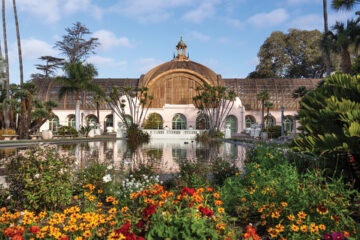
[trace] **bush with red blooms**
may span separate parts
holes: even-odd
[[[244,239],[255,240],[259,240],[261,239],[259,235],[256,234],[256,232],[255,228],[250,225],[248,225],[245,227],[246,231],[243,235],[242,238]]]
[[[135,233],[131,232],[130,233],[131,224],[128,222],[127,222],[119,229],[114,230],[113,234],[110,235],[111,239],[118,239],[123,240],[121,239],[130,240],[145,240],[145,238],[137,236],[136,235]]]

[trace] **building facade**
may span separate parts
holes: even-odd
[[[239,133],[253,124],[261,122],[261,102],[257,100],[257,94],[263,90],[269,92],[270,100],[273,104],[267,121],[269,125],[281,125],[281,106],[284,106],[284,127],[287,132],[295,132],[296,124],[294,117],[299,107],[298,100],[292,98],[293,91],[299,87],[304,86],[308,89],[315,88],[320,79],[269,79],[223,78],[208,67],[190,60],[186,53],[187,47],[182,38],[176,46],[177,54],[172,60],[155,67],[138,78],[107,79],[103,78],[93,79],[96,83],[102,86],[107,96],[114,86],[121,88],[126,86],[137,87],[147,87],[153,99],[147,115],[156,114],[163,120],[163,125],[158,128],[181,129],[203,129],[207,127],[207,117],[199,114],[193,103],[193,99],[196,95],[196,88],[206,83],[212,86],[220,85],[235,90],[237,96],[234,106],[227,116],[225,121],[230,127],[233,134]],[[39,87],[38,98],[44,101],[53,100],[58,102],[58,107],[52,111],[56,116],[43,125],[40,130],[51,130],[56,131],[59,126],[75,126],[75,96],[70,94],[59,100],[58,95],[61,86],[53,80],[36,79],[32,81]],[[80,124],[84,126],[99,123],[102,130],[106,131],[112,128],[116,131],[121,121],[106,103],[101,104],[98,119],[95,105],[92,101],[93,94],[84,92],[82,96]]]

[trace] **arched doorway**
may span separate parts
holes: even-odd
[[[57,132],[57,131],[60,126],[59,122],[59,118],[57,116],[53,116],[53,117],[49,119],[49,130],[54,131],[52,132]]]
[[[182,129],[186,129],[187,122],[186,121],[186,117],[182,114],[178,113],[173,117],[172,124],[172,129],[176,129],[178,130]]]
[[[204,114],[200,114],[196,119],[196,129],[202,130],[207,129],[211,128],[210,127],[209,119],[208,115]]]
[[[163,120],[160,114],[156,113],[151,113],[146,120],[144,124],[144,128],[147,129],[162,129],[163,127]]]
[[[265,116],[264,119],[264,125],[266,129],[268,126],[274,126],[276,125],[276,121],[274,117],[273,116],[267,117],[269,116]]]
[[[104,131],[107,131],[107,127],[113,127],[113,114],[109,114],[111,115],[107,115],[105,118],[104,129]]]
[[[284,119],[284,132],[287,133],[291,133],[293,130],[294,125],[293,122],[293,118],[290,116],[286,116]]]
[[[245,118],[245,128],[250,128],[252,124],[256,123],[256,120],[254,116],[250,115],[246,115]]]
[[[67,125],[74,128],[76,127],[75,115],[72,114],[68,116],[67,119]]]
[[[232,115],[230,115],[226,117],[225,122],[225,128],[226,126],[226,125],[230,125],[231,133],[237,133],[238,129],[238,122],[236,117]]]
[[[96,116],[94,115],[88,115],[87,118],[87,126],[94,127],[95,129],[98,122],[98,120]]]

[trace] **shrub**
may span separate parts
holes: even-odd
[[[265,130],[263,131],[268,132],[269,136],[267,137],[274,139],[279,138],[281,135],[281,126],[277,126],[278,125],[274,126],[270,126]]]
[[[178,174],[178,181],[177,185],[180,186],[194,186],[198,187],[206,185],[207,183],[208,168],[205,166],[204,162],[202,162],[198,159],[192,160],[184,159],[179,162],[180,171]]]
[[[146,129],[162,129],[163,127],[163,122],[164,122],[160,115],[156,113],[151,113],[148,117],[144,124],[143,128]]]
[[[201,133],[196,135],[196,141],[206,143],[212,141],[217,138],[224,138],[224,133],[220,131],[205,131]]]
[[[88,137],[88,135],[92,128],[91,126],[82,126],[79,131],[79,134],[82,136]]]
[[[213,175],[214,180],[213,178],[215,184],[221,186],[227,178],[235,175],[239,170],[235,164],[228,161],[224,160],[221,158],[216,158],[210,162],[210,169]]]
[[[48,146],[31,148],[31,149],[21,152],[10,160],[6,167],[8,172],[7,181],[9,184],[10,197],[18,207],[22,206],[26,209],[32,210],[55,209],[63,208],[71,202],[72,192],[71,172],[75,159],[66,155],[61,155],[55,150],[55,146]]]
[[[275,239],[279,238],[294,239],[317,239],[329,232],[349,232],[351,236],[356,236],[356,223],[351,214],[359,208],[359,193],[351,188],[340,178],[326,179],[321,171],[309,171],[304,175],[299,174],[297,168],[288,162],[282,151],[274,148],[263,147],[256,150],[254,161],[247,164],[246,173],[239,172],[236,176],[227,179],[222,189],[222,193],[224,201],[224,207],[230,212],[235,212],[241,222],[245,224],[250,222],[259,227],[261,234]]]
[[[135,146],[145,142],[147,142],[150,140],[150,136],[148,133],[144,132],[140,129],[139,129],[138,125],[134,124],[132,124],[127,130],[127,139],[129,143],[135,145]]]
[[[64,135],[77,136],[78,134],[78,132],[73,127],[69,126],[61,126],[58,130],[57,134],[58,133],[59,135],[66,136]]]

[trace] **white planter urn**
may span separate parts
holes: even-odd
[[[42,137],[44,140],[51,139],[52,139],[53,135],[52,131],[50,130],[43,130],[42,133]]]

